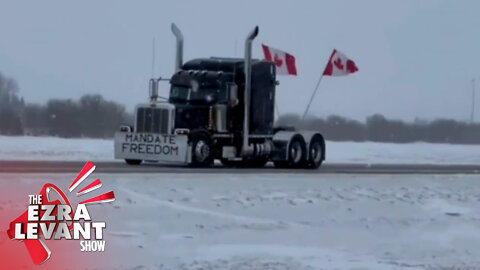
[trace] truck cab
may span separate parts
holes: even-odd
[[[249,35],[245,42],[245,58],[225,58],[215,57],[194,59],[183,63],[183,36],[178,28],[172,23],[172,31],[177,39],[177,47],[175,71],[169,80],[170,86],[169,96],[167,100],[158,101],[158,85],[161,79],[150,79],[150,102],[137,106],[135,114],[135,123],[133,127],[123,126],[115,135],[115,158],[125,159],[128,164],[139,164],[144,160],[189,164],[195,166],[211,166],[214,160],[220,160],[224,165],[258,167],[263,166],[269,161],[273,161],[276,166],[297,168],[301,167],[318,168],[325,158],[325,142],[321,134],[311,131],[295,131],[289,128],[274,128],[275,89],[277,84],[275,63],[251,58],[251,43],[258,33],[258,26]]]

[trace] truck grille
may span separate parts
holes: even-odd
[[[138,108],[136,116],[136,132],[155,133],[166,134],[170,134],[172,130],[169,130],[170,123],[170,119],[169,115],[171,110],[160,108]]]

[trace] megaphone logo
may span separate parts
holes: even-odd
[[[82,238],[86,240],[92,239],[91,229],[95,229],[94,240],[103,240],[103,231],[106,227],[105,222],[92,222],[86,206],[88,204],[111,202],[115,200],[115,196],[113,191],[108,192],[92,198],[83,201],[79,203],[75,211],[67,197],[57,186],[49,183],[44,185],[39,194],[33,195],[29,195],[29,201],[30,205],[24,213],[10,223],[7,232],[9,238],[24,243],[32,259],[33,263],[38,264],[42,264],[50,258],[51,252],[39,235],[42,234],[45,239],[51,239],[55,232],[55,239],[62,239],[60,238],[79,240]],[[71,192],[85,180],[95,169],[95,165],[89,161],[82,170],[70,186],[69,191]],[[98,178],[75,194],[81,196],[99,188],[103,185]],[[86,246],[90,247],[93,241],[81,241],[82,252]],[[105,247],[105,241],[95,241],[95,244],[101,246]],[[52,200],[52,192],[57,194],[60,199]],[[76,221],[80,220],[85,220],[81,223]],[[70,231],[73,231],[73,238]],[[103,250],[92,250],[94,251],[104,251]]]
[[[23,232],[27,232],[27,223],[38,224],[38,221],[28,221],[28,210],[11,222],[8,230],[7,231],[8,237],[13,240],[17,240],[24,243],[32,259],[35,264],[41,264],[50,258],[51,252],[41,238],[35,239],[16,239],[15,237],[17,224],[21,224],[21,228]],[[55,185],[48,183],[43,186],[43,187],[39,194],[42,199],[42,205],[68,205],[72,210],[72,207],[66,195]],[[63,201],[58,200],[50,201],[50,192],[55,191],[60,196]],[[61,221],[45,221],[45,223],[48,227],[52,223],[58,223]],[[58,210],[55,206],[51,214],[56,216]],[[45,210],[40,210],[40,219],[43,219],[43,215],[45,214]],[[68,227],[70,231],[73,227],[73,220]],[[42,233],[41,228],[38,233]],[[70,216],[72,217],[70,212]]]

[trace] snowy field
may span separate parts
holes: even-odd
[[[118,199],[111,205],[97,205],[89,208],[93,218],[107,221],[107,252],[103,255],[113,259],[109,268],[122,269],[235,269],[240,270],[263,269],[297,270],[312,269],[476,269],[480,264],[480,187],[477,175],[363,175],[359,176],[326,174],[264,175],[247,174],[232,176],[209,174],[194,177],[190,174],[136,174],[93,174],[104,182],[103,192],[113,189]],[[39,190],[45,181],[53,182],[65,190],[76,174],[47,175],[17,174],[0,174],[0,184],[27,193]],[[6,207],[22,213],[26,207],[14,201],[10,193],[0,194],[0,216]],[[70,251],[75,256],[88,256],[79,252],[79,246]],[[76,265],[80,270],[85,265]]]
[[[353,142],[329,142],[327,144],[327,163],[383,163],[424,164],[480,164],[480,145],[463,145],[420,143],[399,144],[366,142],[359,143]],[[16,137],[0,136],[0,160],[77,160],[106,161],[113,160],[113,141],[98,139],[67,139],[51,137]]]

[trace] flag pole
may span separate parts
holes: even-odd
[[[310,108],[311,104],[312,103],[318,89],[321,81],[330,62],[332,58],[334,53],[335,53],[335,49],[333,49],[332,54],[329,58],[326,65],[325,66],[313,92],[307,107],[302,117],[302,120],[303,122]]]
[[[307,107],[302,117],[302,121],[304,121],[307,114],[309,110],[321,82],[321,81],[325,74],[328,76],[334,76],[332,70],[333,72],[333,58],[337,52],[338,54],[339,52],[335,49],[333,49],[333,51],[320,77],[313,92]],[[346,70],[343,70],[343,67],[337,67],[344,73],[342,73],[336,76],[343,75],[347,75],[355,72],[359,70],[358,69],[353,61],[349,59],[344,55],[340,53],[340,55],[345,59]],[[327,70],[329,67],[330,64],[332,69],[327,72]],[[339,63],[337,64],[341,65],[341,60],[338,59]],[[347,66],[351,66],[350,68]]]
[[[155,37],[153,37],[152,42],[152,63],[151,74],[151,78],[154,78],[155,70]]]
[[[322,72],[322,74],[319,79],[313,92],[307,107],[302,117],[302,121],[304,120],[308,112],[312,102],[314,98],[319,87],[321,81],[324,75],[324,72]]]
[[[275,100],[275,106],[277,114],[277,121],[279,119],[280,115],[278,104]]]

